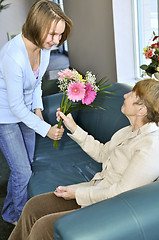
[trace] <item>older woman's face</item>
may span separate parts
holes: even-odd
[[[61,20],[57,23],[56,28],[53,21],[49,32],[43,44],[43,48],[47,49],[47,50],[51,49],[53,45],[58,45],[62,37],[63,32],[64,34],[65,28],[65,21]]]
[[[124,95],[124,99],[125,99],[121,109],[122,113],[128,117],[136,116],[139,110],[140,105],[136,104],[138,99],[137,98],[135,92],[132,92],[132,91]]]

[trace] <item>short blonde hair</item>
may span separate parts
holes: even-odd
[[[65,22],[65,30],[60,41],[58,45],[59,46],[67,39],[72,29],[72,22],[70,18],[61,10],[60,6],[52,1],[46,0],[40,0],[35,3],[31,8],[28,14],[26,21],[23,26],[22,29],[22,33],[24,36],[26,38],[39,47],[42,48],[44,42],[48,34],[51,27],[52,22],[54,21],[55,25],[55,29],[57,24],[60,20],[66,21]]]
[[[144,120],[145,123],[150,122],[155,122],[158,126],[159,118],[159,81],[156,80],[151,78],[152,79],[145,79],[138,82],[134,86],[132,91],[134,91],[136,95],[139,99],[138,100],[138,104],[144,103],[143,104],[146,106],[147,110],[147,114]]]

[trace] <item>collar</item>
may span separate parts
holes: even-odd
[[[157,131],[159,131],[159,127],[155,124],[157,123],[152,122],[154,123],[147,123],[145,124],[141,127],[135,131],[133,133],[137,135],[141,134],[145,134]]]

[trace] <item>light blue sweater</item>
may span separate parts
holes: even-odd
[[[26,48],[23,40],[21,34],[20,34],[5,44],[3,48],[0,51],[0,124],[2,124],[22,122],[39,134],[44,137],[50,129],[51,125],[41,120],[38,116],[33,113],[34,109],[39,108],[43,109],[42,99],[41,97],[42,93],[41,88],[41,81],[49,63],[50,51],[45,49],[41,50],[41,55],[40,70],[38,79],[36,79],[31,67]]]

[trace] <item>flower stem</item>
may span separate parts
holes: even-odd
[[[68,96],[66,94],[66,97],[64,92],[63,97],[60,108],[63,113],[65,114],[67,109],[68,100]],[[58,140],[54,140],[53,148],[54,147],[58,149]],[[60,120],[58,124],[58,128],[60,129],[62,124],[63,119],[61,117]]]
[[[58,140],[54,140],[54,142],[53,147],[58,149]],[[60,129],[62,124],[63,119],[61,118],[59,122],[57,127]]]

